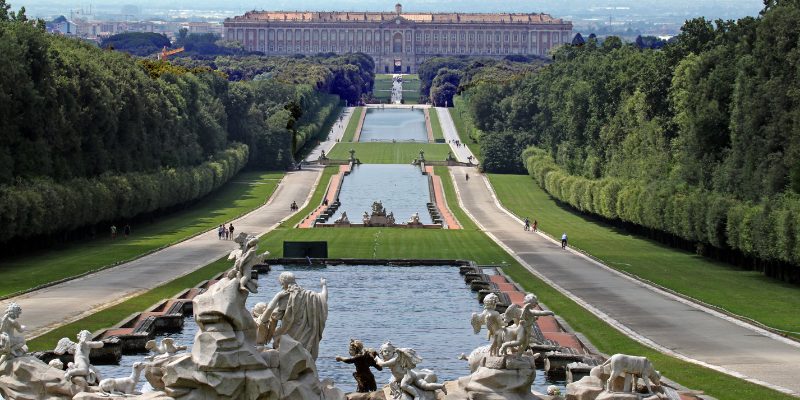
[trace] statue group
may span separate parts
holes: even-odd
[[[529,348],[533,327],[539,317],[554,314],[539,309],[537,297],[528,293],[521,305],[510,305],[503,314],[497,312],[498,298],[494,293],[485,297],[483,311],[472,315],[470,322],[476,334],[486,328],[488,344],[475,349],[468,358],[470,374],[449,382],[439,382],[433,370],[419,368],[423,360],[416,350],[386,342],[376,351],[351,338],[348,358],[336,357],[337,361],[354,365],[358,393],[347,395],[328,380],[320,381],[316,365],[328,315],[328,287],[325,279],[320,279],[320,292],[302,288],[292,272],[282,272],[278,277],[280,289],[268,303],[257,303],[251,311],[246,308],[248,295],[259,292],[257,282],[250,277],[253,266],[262,262],[268,253],[258,253],[258,239],[244,234],[237,237],[238,248],[229,254],[234,264],[219,280],[193,299],[194,317],[199,329],[191,347],[176,344],[173,339],[151,340],[145,345],[153,354],[132,365],[130,376],[104,379],[90,361],[90,351],[104,347],[104,342],[94,340],[90,331],[80,330],[75,339],[63,338],[58,343],[54,353],[72,357],[70,362],[54,359],[48,364],[28,354],[19,304],[9,304],[0,320],[0,394],[7,400],[37,399],[64,400],[134,399],[139,400],[202,400],[225,399],[256,400],[342,400],[349,399],[439,400],[487,399],[533,400],[538,398],[530,391],[535,376],[534,355]],[[581,399],[627,400],[643,378],[648,392],[660,394],[660,375],[645,357],[615,355],[567,390],[592,394]],[[390,383],[381,389],[376,383],[373,370],[387,369],[391,376]],[[144,394],[136,392],[142,374],[155,391]]]

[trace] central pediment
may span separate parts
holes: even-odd
[[[391,19],[389,19],[381,23],[380,26],[383,28],[388,28],[392,27],[401,28],[406,28],[415,26],[416,24],[415,22],[398,15]]]

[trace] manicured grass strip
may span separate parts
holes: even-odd
[[[365,107],[356,107],[353,112],[350,118],[342,139],[341,142],[352,142],[361,117],[365,110]]]
[[[136,258],[178,242],[227,222],[264,204],[274,191],[283,176],[282,172],[263,172],[243,172],[232,178],[230,182],[198,202],[181,210],[159,218],[151,223],[132,225],[132,235],[126,240],[122,234],[124,224],[117,222],[118,234],[117,240],[111,240],[107,231],[100,232],[97,239],[70,243],[61,247],[33,253],[0,261],[0,295],[7,295],[26,290],[55,281],[64,279]]]
[[[56,329],[27,342],[31,351],[53,349],[60,338],[68,337],[74,340],[75,335],[81,330],[97,331],[101,329],[109,328],[131,314],[143,311],[163,299],[173,297],[183,290],[192,287],[205,280],[212,278],[219,273],[231,268],[233,263],[224,257],[198,270],[171,281],[110,308],[103,310],[84,318]],[[24,313],[22,318],[24,324]]]
[[[467,145],[471,152],[477,157],[479,161],[482,160],[482,155],[479,143],[475,139],[476,133],[470,134],[470,132],[477,132],[477,130],[469,119],[468,111],[461,96],[455,96],[453,102],[454,100],[455,108],[447,108],[450,114],[460,138],[461,142]]]
[[[477,230],[479,229],[472,219],[467,216],[467,215],[459,205],[451,175],[448,168],[443,166],[438,166],[433,168],[436,175],[440,176],[442,180],[442,184],[447,204],[453,214],[461,225],[463,230]]]
[[[444,136],[436,108],[431,108],[429,111],[430,121],[434,140],[444,140]]]
[[[349,159],[349,149],[355,149],[355,157],[363,163],[372,164],[408,164],[419,157],[419,150],[424,150],[426,159],[431,160],[444,161],[447,157],[450,147],[445,144],[436,144],[405,142],[392,143],[376,142],[360,142],[356,143],[340,143],[334,146],[329,155],[330,158],[337,159]]]
[[[800,328],[800,314],[789,310],[800,310],[800,288],[765,276],[759,272],[743,270],[653,241],[632,235],[621,229],[584,215],[556,202],[527,175],[490,175],[489,178],[501,201],[508,209],[519,216],[537,220],[540,228],[551,236],[559,236],[563,231],[568,233],[571,245],[584,251],[599,259],[605,264],[616,269],[630,273],[681,293],[782,330],[798,332]]]
[[[323,198],[324,195],[332,176],[336,175],[339,170],[339,166],[328,166],[324,168],[322,176],[319,181],[318,185],[308,204],[301,210],[293,216],[284,221],[279,227],[290,228],[298,224],[301,220],[307,216],[315,209],[322,204]]]

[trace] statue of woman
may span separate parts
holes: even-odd
[[[436,383],[437,378],[433,371],[427,370],[413,370],[422,360],[416,353],[414,349],[408,348],[397,348],[388,341],[380,347],[380,359],[376,358],[377,364],[382,367],[389,367],[393,377],[390,386],[391,392],[394,400],[434,399],[436,390],[441,390],[446,394],[445,385]]]
[[[290,272],[282,272],[279,277],[279,281],[282,286],[282,290],[275,294],[265,310],[256,320],[257,324],[267,326],[264,343],[257,344],[267,344],[271,339],[274,348],[278,348],[281,335],[288,335],[305,347],[316,361],[318,354],[319,346],[327,318],[328,309],[327,302],[327,284],[325,279],[321,279],[321,292],[316,292],[304,289],[297,284],[294,274]]]

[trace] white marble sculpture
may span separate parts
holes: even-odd
[[[48,362],[48,365],[53,368],[61,370],[64,370],[64,365],[62,361],[58,358],[54,358]]]
[[[376,362],[379,366],[389,368],[393,377],[389,385],[393,400],[432,400],[436,398],[436,391],[440,390],[447,394],[444,384],[436,383],[437,378],[433,371],[427,370],[414,370],[422,360],[412,348],[397,348],[388,341],[380,347],[380,358],[376,357]]]
[[[393,212],[389,212],[387,215],[387,222],[389,225],[393,225],[396,223],[395,218]]]
[[[411,218],[408,222],[409,225],[417,225],[421,224],[419,214],[418,212],[414,212],[416,213],[412,214]]]
[[[325,279],[320,279],[321,289],[319,293],[304,289],[297,284],[294,274],[290,272],[282,272],[278,278],[283,289],[277,293],[257,320],[258,325],[266,328],[265,342],[260,344],[267,344],[271,339],[274,348],[279,348],[281,335],[288,335],[300,343],[311,353],[312,357],[316,360],[328,312],[327,297],[327,284]]]
[[[130,376],[121,378],[109,378],[101,380],[98,385],[102,392],[109,394],[113,394],[117,395],[121,394],[126,395],[135,394],[138,383],[142,372],[147,365],[146,363],[140,362],[135,362],[132,367],[132,371]]]
[[[21,315],[22,309],[17,303],[10,303],[4,314],[0,319],[0,363],[8,359],[25,355],[28,349],[24,335],[25,327],[18,320]]]
[[[653,389],[651,383],[657,386],[661,385],[660,380],[661,376],[659,372],[655,370],[649,359],[645,357],[641,357],[622,354],[615,354],[602,364],[592,369],[589,375],[605,379],[604,389],[608,392],[614,391],[612,384],[614,380],[619,377],[624,377],[624,386],[622,391],[627,393],[634,392],[637,378],[642,378],[649,393],[653,393]]]
[[[151,360],[172,356],[183,350],[187,350],[188,346],[176,345],[173,338],[164,338],[158,343],[154,340],[149,340],[145,345],[145,349],[155,354],[148,357]]]
[[[364,225],[368,225],[370,221],[370,216],[366,211],[363,213],[362,220],[362,221]]]
[[[533,325],[540,316],[550,316],[555,314],[551,311],[545,311],[534,309],[538,303],[538,298],[533,294],[530,293],[525,296],[522,308],[515,304],[510,305],[503,315],[503,319],[506,325],[502,332],[502,344],[500,348],[500,354],[507,354],[507,350],[511,350],[511,354],[520,355],[527,351],[531,340],[531,334],[533,329]]]
[[[471,323],[474,329],[475,334],[479,334],[483,325],[487,326],[487,338],[490,343],[488,351],[489,355],[494,356],[499,355],[503,340],[502,333],[503,322],[500,313],[495,309],[499,300],[498,295],[491,293],[484,298],[484,309],[480,314],[476,313],[472,313]]]
[[[96,368],[90,364],[90,353],[92,348],[102,348],[104,344],[102,341],[91,341],[91,331],[83,330],[78,333],[77,338],[78,342],[76,343],[65,337],[59,340],[54,353],[58,355],[69,353],[74,355],[74,362],[69,363],[64,376],[68,381],[78,377],[83,378],[89,385],[94,384],[100,380],[100,375]]]
[[[258,239],[253,236],[249,236],[245,235],[247,239],[241,240],[242,234],[235,240],[240,243],[240,248],[232,251],[229,255],[228,260],[235,260],[234,266],[228,273],[228,278],[239,280],[240,290],[255,293],[257,292],[257,282],[252,279],[252,270],[254,266],[262,262],[269,252],[265,252],[261,254],[257,254],[258,246]]]

